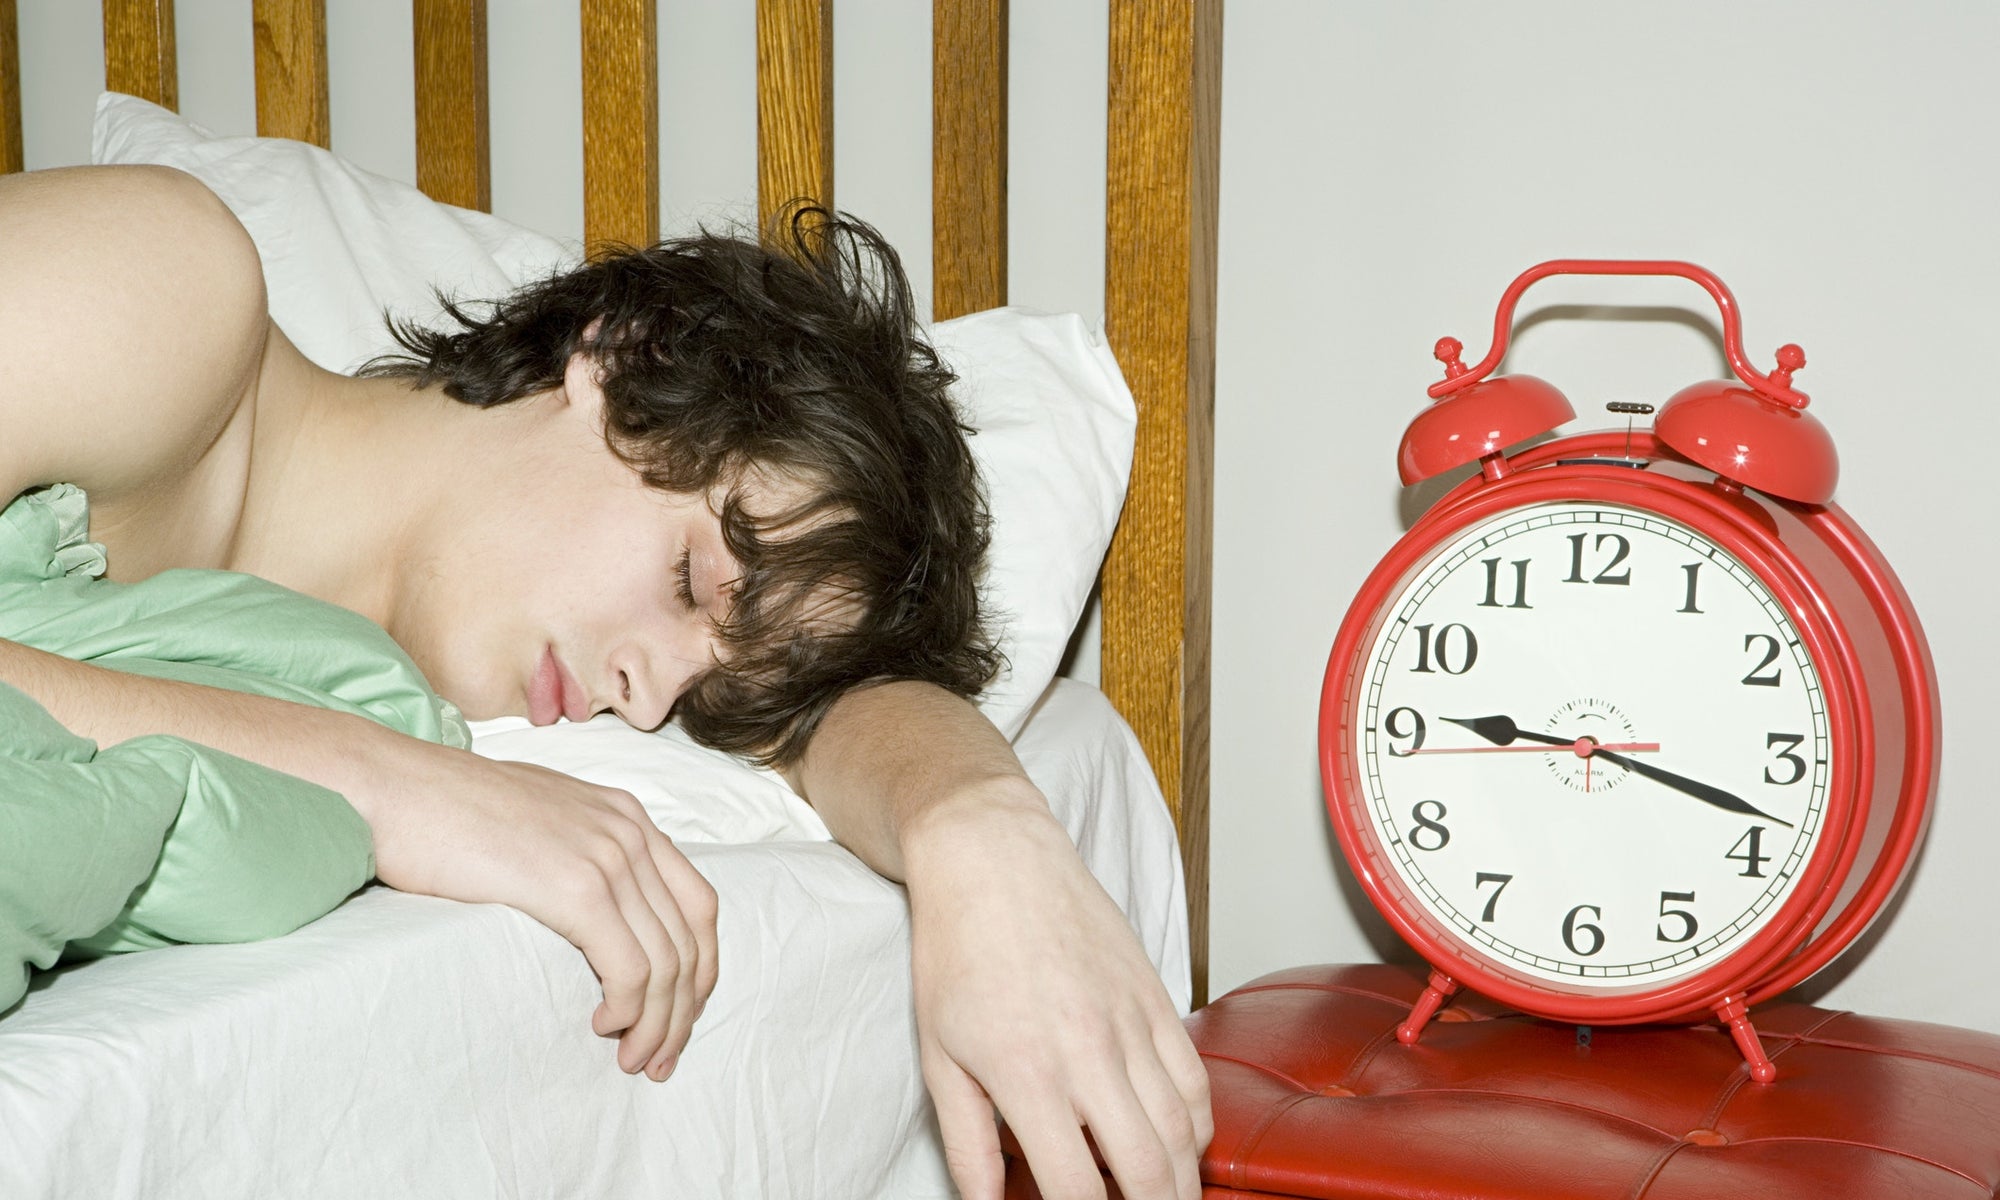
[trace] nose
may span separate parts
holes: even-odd
[[[676,655],[657,653],[648,654],[642,648],[632,647],[614,656],[611,664],[613,693],[610,706],[622,720],[638,729],[651,730],[664,724],[673,705],[699,672],[699,666]]]

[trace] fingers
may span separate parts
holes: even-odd
[[[1075,1116],[1043,1103],[1001,1104],[1044,1200],[1106,1200],[1104,1180]],[[1112,1160],[1105,1130],[1114,1121],[1105,1117],[1103,1127],[1093,1120],[1091,1126],[1126,1195],[1136,1200],[1169,1195],[1161,1189],[1172,1179],[1156,1137],[1151,1148],[1154,1161],[1141,1166],[1145,1153],[1136,1143],[1142,1139],[1122,1136],[1124,1171]],[[1148,1181],[1153,1190],[1143,1190]]]
[[[672,1030],[680,1000],[680,981],[687,973],[683,959],[693,953],[693,942],[682,917],[652,865],[642,833],[630,835],[639,844],[614,868],[610,882],[622,918],[633,930],[647,956],[642,1009],[638,1017],[621,1031],[617,1056],[619,1067],[629,1073],[656,1066],[656,1056]]]
[[[670,1074],[689,1038],[694,1020],[717,978],[715,922],[715,891],[650,820],[636,800],[626,793],[602,788],[598,844],[587,856],[598,868],[600,892],[589,927],[598,932],[592,945],[569,933],[599,974],[606,996],[591,1025],[602,1036],[619,1035],[618,1066],[629,1073],[643,1070],[657,1082]]]
[[[647,1074],[658,1082],[665,1079],[671,1072],[691,1035],[692,1029],[716,983],[719,968],[716,930],[717,900],[713,887],[700,875],[665,835],[653,829],[647,837],[650,859],[677,920],[672,926],[681,965],[674,982],[672,1016],[663,1041],[647,1063]]]
[[[1192,1126],[1191,1143],[1194,1155],[1198,1158],[1208,1148],[1214,1132],[1209,1075],[1181,1022],[1171,1016],[1154,1029],[1154,1045],[1161,1064],[1172,1086],[1184,1105]]]
[[[1081,1135],[1086,1128],[1109,1174],[1125,1197],[1197,1200],[1201,1194],[1200,1157],[1213,1133],[1206,1074],[1180,1023],[1167,1008],[1164,1017],[1131,1010],[1104,1030],[1094,1050],[1070,1054],[1053,1078],[1035,1077],[1014,1081],[1027,1092],[994,1093],[1044,1196],[1051,1200],[1095,1200],[1105,1195],[1101,1173]],[[1069,1097],[1067,1105],[1050,1105],[1053,1096]]]
[[[1001,1200],[1004,1174],[993,1105],[979,1084],[942,1051],[922,1054],[923,1073],[938,1116],[947,1166],[963,1200]]]
[[[1197,1109],[1174,1080],[1155,1043],[1145,1047],[1150,1052],[1127,1062],[1133,1102],[1138,1106],[1145,1130],[1159,1147],[1168,1167],[1168,1177],[1162,1181],[1159,1195],[1194,1200],[1200,1196],[1199,1159],[1209,1137],[1200,1130],[1210,1122],[1205,1086]],[[1139,1190],[1135,1178],[1126,1174],[1123,1162],[1113,1156],[1113,1147],[1101,1133],[1098,1142],[1115,1174],[1131,1196],[1156,1194]],[[1149,1163],[1142,1157],[1133,1161],[1135,1169],[1144,1171]]]

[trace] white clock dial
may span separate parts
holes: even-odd
[[[1745,946],[1782,906],[1817,845],[1833,754],[1819,675],[1793,624],[1765,586],[1728,552],[1683,525],[1645,511],[1598,502],[1565,502],[1515,508],[1457,535],[1392,598],[1368,652],[1353,745],[1367,817],[1407,892],[1473,953],[1518,974],[1588,992],[1656,986],[1713,965]]]

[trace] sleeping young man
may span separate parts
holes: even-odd
[[[1195,1161],[1210,1132],[1205,1075],[1148,960],[999,735],[968,701],[996,665],[975,601],[986,519],[943,369],[917,337],[901,269],[870,229],[842,222],[797,223],[786,248],[704,237],[596,263],[459,316],[460,330],[403,332],[407,355],[346,378],[311,365],[269,321],[256,251],[240,225],[198,181],[167,169],[115,166],[0,177],[0,503],[63,482],[83,489],[108,580],[134,582],[185,566],[243,572],[360,613],[388,631],[437,691],[474,718],[520,713],[539,723],[612,711],[642,729],[676,716],[701,740],[776,764],[850,851],[909,890],[920,1054],[955,1180],[969,1198],[999,1195],[995,1109],[1011,1124],[1049,1197],[1102,1196],[1086,1129],[1129,1197],[1198,1195]],[[578,946],[604,985],[592,1028],[617,1042],[621,1069],[667,1077],[716,978],[715,894],[630,796],[523,764],[490,761],[337,711],[108,669],[0,639],[0,677],[74,733],[108,746],[142,734],[172,734],[332,788],[368,823],[380,881],[403,890],[517,906]]]

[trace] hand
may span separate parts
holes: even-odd
[[[1732,793],[1600,747],[1593,752],[1606,761],[1716,807],[1743,814],[1756,816],[1791,829],[1791,823],[1765,813]],[[1511,719],[1502,714],[1468,719],[1444,718],[1500,746],[1505,746],[1518,739],[1572,748],[1577,740],[1519,729]]]
[[[1031,806],[932,812],[905,845],[913,919],[913,964],[920,1054],[924,1075],[938,1113],[950,1172],[966,1200],[998,1200],[1003,1169],[993,1117],[996,1107],[1013,1131],[1047,1200],[1102,1199],[1103,1181],[1083,1136],[1087,1128],[1125,1196],[1135,1200],[1199,1197],[1198,1158],[1212,1134],[1207,1077],[1163,987],[1119,910],[1082,864],[1063,829],[1038,802]]]
[[[389,764],[389,792],[361,810],[374,829],[378,878],[393,888],[467,901],[508,903],[577,945],[602,983],[604,1000],[591,1019],[595,1033],[619,1037],[618,1064],[630,1074],[642,1069],[657,1082],[670,1074],[717,979],[716,894],[631,795],[531,765],[488,760],[462,751],[413,742]]]

